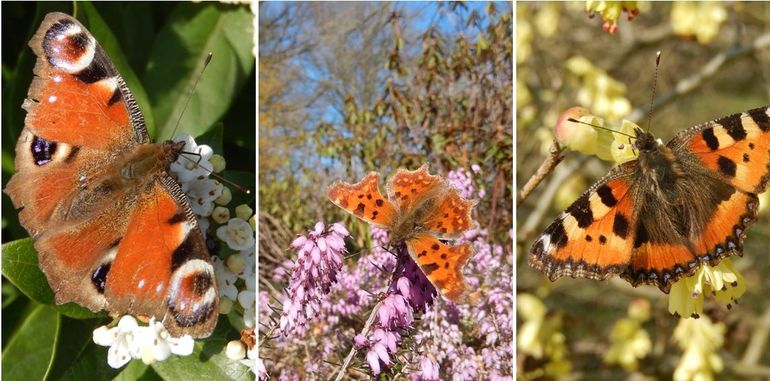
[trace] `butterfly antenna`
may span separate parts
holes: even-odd
[[[576,123],[586,125],[591,127],[608,131],[634,139],[636,139],[636,136],[620,131],[615,130],[605,127],[596,125],[578,120],[571,117],[570,117],[566,120],[573,123]]]
[[[650,104],[648,112],[648,126],[647,131],[650,132],[651,128],[651,123],[653,108],[657,82],[658,72],[661,56],[661,51],[657,51],[656,56],[656,60],[655,71],[653,81],[652,91]]]
[[[209,173],[209,176],[216,178],[219,182],[225,183],[233,187],[246,194],[250,194],[251,193],[249,189],[225,178],[218,174],[213,171],[213,169],[200,165],[201,155],[196,152],[190,152],[184,151],[180,153],[186,154],[179,157],[183,157]],[[192,155],[199,156],[199,160],[194,160],[184,155]]]
[[[174,136],[180,124],[182,118],[188,106],[194,92],[205,70],[213,57],[213,53],[209,52],[204,61],[203,67],[201,69],[192,87],[187,94],[185,102],[182,110],[181,111],[174,128],[170,137]]]

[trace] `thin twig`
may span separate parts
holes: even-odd
[[[337,374],[335,381],[339,381],[342,380],[344,374],[352,359],[355,355],[357,351],[355,344],[354,343],[350,351],[343,362],[340,369]],[[361,332],[361,334],[365,336],[368,334],[371,327],[375,319],[377,311],[382,303],[382,300],[375,305],[366,323]]]
[[[541,164],[535,173],[530,178],[519,193],[519,197],[517,201],[517,207],[521,204],[538,185],[542,182],[545,177],[549,175],[558,164],[563,160],[564,156],[561,154],[562,150],[558,143],[554,140],[549,150],[549,156]]]

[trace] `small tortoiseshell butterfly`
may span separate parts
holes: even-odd
[[[355,184],[336,182],[327,189],[327,195],[333,203],[366,222],[389,231],[390,242],[394,244],[405,243],[411,257],[430,281],[446,298],[455,302],[463,302],[467,287],[461,270],[472,254],[471,243],[455,246],[447,245],[440,240],[455,240],[472,227],[471,211],[477,202],[462,198],[456,189],[440,176],[429,175],[427,163],[414,172],[401,168],[389,180],[386,187],[388,198],[383,197],[379,190],[380,173],[371,172],[359,182]]]
[[[668,293],[673,282],[694,273],[702,262],[715,266],[721,259],[734,254],[742,255],[742,244],[747,229],[757,218],[758,194],[764,191],[770,179],[770,107],[762,107],[712,121],[680,132],[666,145],[659,144],[651,133],[637,129],[634,147],[640,153],[637,159],[617,166],[584,193],[539,236],[532,247],[528,259],[531,266],[542,271],[552,282],[561,276],[582,277],[603,280],[618,274],[633,285],[651,284]]]
[[[19,212],[19,220],[35,241],[41,268],[55,293],[57,304],[75,302],[95,311],[106,309],[116,316],[128,313],[150,317],[162,322],[173,336],[188,334],[194,337],[209,337],[218,319],[218,292],[210,257],[187,198],[176,181],[168,173],[169,165],[176,160],[185,144],[166,141],[160,144],[151,144],[142,114],[132,94],[106,54],[91,34],[73,17],[60,13],[49,13],[29,43],[37,58],[33,80],[23,107],[27,112],[24,128],[16,146],[15,173],[4,189]]]

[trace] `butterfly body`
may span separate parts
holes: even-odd
[[[29,44],[38,57],[28,95],[22,106],[28,113],[16,147],[15,172],[5,190],[19,212],[19,220],[35,240],[40,266],[53,290],[58,304],[75,302],[95,311],[106,309],[115,316],[130,313],[162,321],[173,337],[188,333],[194,337],[206,337],[213,331],[218,315],[218,292],[208,251],[189,203],[179,184],[169,174],[169,166],[181,154],[184,144],[171,141],[151,143],[141,113],[131,93],[105,53],[90,33],[76,19],[61,13],[49,13]]]
[[[386,198],[379,191],[379,173],[372,172],[359,182],[355,184],[336,182],[327,189],[327,195],[332,202],[352,214],[376,226],[386,229],[389,233],[390,244],[405,244],[411,257],[435,287],[448,299],[458,302],[463,300],[467,288],[461,270],[472,254],[472,248],[470,244],[451,246],[440,241],[457,239],[470,228],[472,222],[470,213],[476,202],[463,199],[456,190],[441,177],[429,175],[426,164],[413,172],[401,168],[388,180]]]
[[[674,281],[694,273],[701,263],[716,264],[723,258],[735,254],[741,255],[746,228],[757,219],[758,194],[765,189],[770,175],[770,111],[765,107],[726,117],[682,131],[666,145],[659,144],[651,133],[637,130],[634,146],[639,152],[638,158],[620,165],[584,193],[537,238],[530,252],[529,263],[553,280],[561,276],[584,277],[602,280],[618,274],[633,285],[652,284],[667,292]]]

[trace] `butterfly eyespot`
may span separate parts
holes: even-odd
[[[107,276],[109,272],[111,264],[109,263],[97,267],[92,273],[91,278],[92,283],[96,289],[100,294],[104,294],[106,284],[107,280]]]
[[[57,143],[53,141],[48,141],[44,139],[34,136],[30,146],[32,156],[37,166],[41,166],[50,162],[55,154],[57,150]]]

